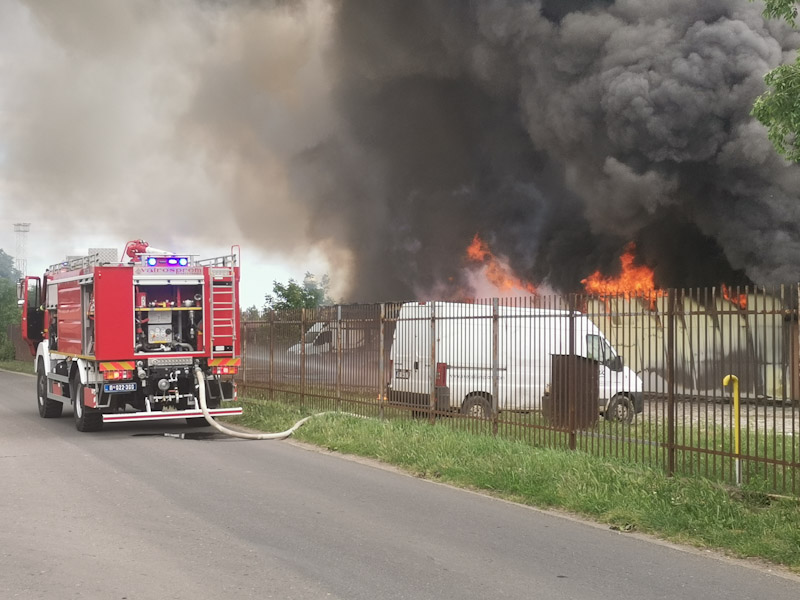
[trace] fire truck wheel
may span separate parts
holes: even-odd
[[[186,422],[188,426],[195,427],[205,427],[210,426],[207,420],[203,417],[194,417],[192,418],[186,418]]]
[[[53,400],[47,398],[47,380],[43,360],[39,359],[37,366],[37,395],[39,415],[43,418],[57,418],[61,416],[63,408],[63,403]]]
[[[103,422],[101,413],[98,409],[85,407],[83,397],[84,386],[76,376],[71,385],[74,413],[76,427],[78,431],[85,432],[99,431],[102,427]]]
[[[610,401],[604,416],[609,421],[618,422],[626,424],[630,424],[633,420],[635,416],[635,409],[633,401],[629,396],[622,394],[617,394]]]
[[[462,414],[478,418],[491,418],[492,411],[491,406],[488,400],[485,396],[474,394],[467,396],[464,402],[461,409]]]

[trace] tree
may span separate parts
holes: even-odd
[[[8,325],[20,323],[21,311],[17,303],[16,288],[16,282],[21,274],[14,268],[14,259],[0,248],[0,360],[12,360],[16,356],[13,344],[8,337]]]
[[[796,25],[795,20],[798,15],[797,0],[764,0],[765,6],[764,15],[770,18],[780,18],[785,19],[788,23],[794,27]]]
[[[3,250],[0,248],[0,277],[7,279],[15,283],[21,276],[18,270],[14,266],[14,259]]]
[[[0,278],[0,360],[13,360],[15,357],[15,351],[13,343],[8,339],[8,331],[9,325],[20,323],[20,319],[21,313],[17,303],[16,290],[16,284],[5,278]]]
[[[751,114],[768,128],[768,137],[778,152],[789,161],[800,162],[800,54],[794,63],[779,66],[765,75],[765,82],[770,88],[755,101]],[[798,15],[798,4],[796,0],[764,0],[766,5],[764,12],[765,17],[785,19],[792,27],[796,27],[796,19]]]
[[[333,303],[328,296],[328,292],[330,284],[328,276],[324,275],[319,283],[311,272],[306,272],[302,285],[297,283],[293,278],[285,285],[273,280],[273,294],[265,295],[265,310],[295,309],[302,308],[314,308]]]
[[[254,321],[262,319],[262,312],[255,305],[251,305],[242,311],[241,317],[243,321]]]

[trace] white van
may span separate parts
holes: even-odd
[[[322,355],[329,352],[338,350],[338,344],[341,340],[341,351],[348,351],[357,350],[365,346],[365,330],[347,322],[341,322],[341,335],[338,335],[339,322],[333,321],[329,323],[321,322],[314,323],[307,331],[301,341],[293,345],[287,350],[287,354],[294,354],[298,355],[304,352],[307,356],[316,355]]]
[[[494,329],[493,305],[442,302],[404,303],[399,312],[391,348],[388,398],[390,403],[428,407],[433,386],[438,410],[458,411],[477,416],[490,416],[495,405],[499,411],[527,411],[541,409],[543,397],[550,392],[553,356],[570,354],[569,336],[571,319],[574,327],[574,355],[597,361],[598,409],[609,419],[629,422],[643,409],[642,380],[624,364],[622,359],[591,320],[582,313],[559,310],[497,306],[497,328]],[[493,376],[497,374],[497,400],[493,401]],[[497,345],[497,363],[495,367],[493,349]],[[430,345],[433,333],[436,346]]]

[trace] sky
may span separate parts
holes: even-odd
[[[796,56],[800,34],[781,21],[764,21],[759,3],[746,0],[317,0],[5,0],[0,3],[0,248],[15,253],[14,222],[31,222],[27,246],[29,270],[38,270],[89,247],[122,247],[130,239],[144,238],[154,247],[206,256],[225,254],[234,243],[242,247],[242,304],[259,306],[275,280],[302,279],[306,271],[330,277],[332,298],[349,302],[449,299],[487,292],[465,254],[476,233],[522,280],[560,292],[580,291],[582,280],[598,270],[612,276],[630,242],[635,243],[637,263],[650,267],[660,288],[800,282],[800,168],[776,156],[763,127],[749,115],[754,99],[765,90],[763,74]]]
[[[12,255],[17,251],[13,223],[31,222],[26,244],[29,274],[41,274],[47,266],[96,246],[122,249],[129,239],[145,239],[154,247],[207,257],[228,254],[232,245],[240,244],[242,261],[241,304],[262,306],[265,293],[271,293],[273,281],[302,280],[307,270],[319,276],[331,270],[325,255],[303,233],[294,216],[281,213],[279,205],[272,215],[248,215],[247,202],[271,202],[270,181],[259,182],[263,189],[247,192],[248,174],[235,175],[236,165],[227,165],[225,142],[195,151],[190,113],[203,84],[192,81],[203,70],[225,70],[221,63],[237,60],[239,30],[214,11],[203,16],[195,2],[174,2],[172,10],[155,1],[142,3],[139,11],[131,3],[84,0],[69,5],[51,1],[19,2],[12,0],[0,3],[0,246]],[[265,18],[265,29],[281,30],[284,24]],[[262,238],[284,238],[265,243]],[[192,63],[205,59],[203,68]],[[214,111],[212,105],[197,110]]]

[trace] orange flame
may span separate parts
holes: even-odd
[[[511,291],[515,289],[519,289],[531,294],[536,294],[536,288],[531,283],[523,281],[512,274],[507,266],[493,254],[486,243],[480,237],[477,233],[466,250],[467,258],[471,262],[483,264],[486,278],[489,282],[501,291]]]
[[[650,296],[652,303],[658,297],[666,295],[665,291],[656,288],[654,281],[654,273],[649,267],[642,265],[634,265],[636,246],[632,241],[626,247],[620,258],[622,269],[620,275],[614,278],[603,276],[599,270],[581,281],[585,289],[589,293],[603,296],[622,295],[627,298],[633,295],[640,296]]]
[[[723,283],[721,286],[723,297],[727,300],[736,305],[743,310],[747,309],[748,299],[746,294],[742,293],[738,294],[734,294],[730,288]]]

